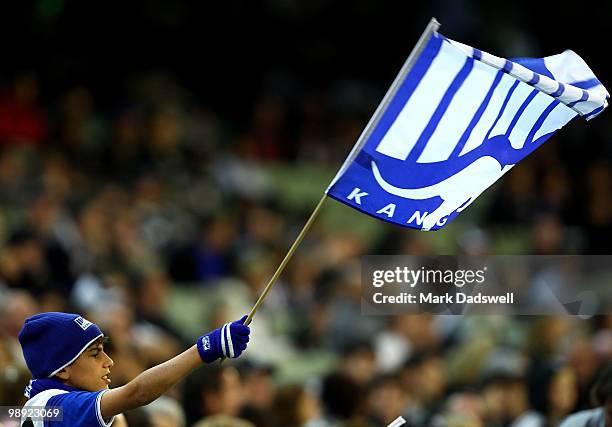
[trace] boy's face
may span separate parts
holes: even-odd
[[[103,337],[92,344],[71,364],[57,374],[58,377],[63,380],[68,385],[83,390],[93,392],[108,388],[111,381],[108,376],[111,368],[114,364],[113,360],[104,352],[104,346]]]

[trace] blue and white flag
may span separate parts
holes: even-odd
[[[574,117],[580,115],[588,120],[601,113],[606,106],[609,94],[582,58],[571,50],[545,58],[521,58],[506,60],[451,40],[432,31],[421,51],[412,54],[351,153],[327,190],[328,195],[371,216],[400,225],[423,230],[438,230],[469,206],[481,193]]]

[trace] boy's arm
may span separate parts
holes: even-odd
[[[243,324],[247,316],[241,319],[225,325],[199,338],[196,344],[184,352],[161,364],[153,367],[143,372],[126,385],[106,391],[102,396],[100,402],[100,411],[103,418],[107,419],[128,410],[148,404],[160,396],[180,380],[204,362],[211,363],[221,357],[236,358],[246,349],[250,331],[248,327]]]
[[[194,344],[190,349],[161,364],[144,371],[128,384],[105,392],[101,398],[100,407],[102,418],[107,419],[128,410],[145,405],[156,399],[194,369],[203,363]]]

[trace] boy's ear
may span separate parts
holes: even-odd
[[[62,369],[54,376],[63,381],[64,381],[68,380],[70,376],[68,370],[65,368]]]

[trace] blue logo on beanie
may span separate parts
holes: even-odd
[[[35,379],[51,377],[70,364],[90,345],[97,339],[104,335],[97,325],[88,321],[77,314],[54,312],[48,312],[35,315],[27,319],[19,335],[19,339],[27,365]]]

